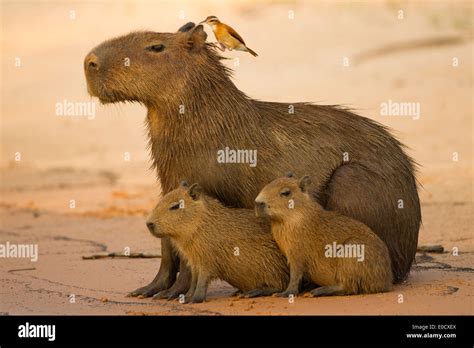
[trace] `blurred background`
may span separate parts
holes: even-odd
[[[55,104],[64,100],[73,102],[92,101],[87,93],[83,71],[83,59],[89,50],[106,39],[137,30],[172,32],[188,21],[199,22],[212,13],[234,27],[259,54],[257,59],[240,52],[225,52],[225,56],[239,59],[239,67],[233,59],[225,62],[235,70],[235,83],[242,90],[256,99],[280,101],[308,101],[325,104],[343,104],[392,128],[397,136],[410,148],[409,153],[422,165],[420,177],[429,193],[426,197],[436,194],[464,200],[469,199],[470,164],[472,157],[472,17],[472,3],[468,1],[430,1],[418,2],[396,1],[370,2],[292,1],[92,1],[85,2],[50,1],[1,1],[1,54],[1,168],[17,168],[14,153],[21,152],[21,165],[44,169],[57,167],[92,168],[120,171],[133,166],[149,166],[144,125],[145,108],[135,105],[96,105],[96,118],[90,121],[85,117],[60,117],[55,114]],[[385,117],[380,115],[380,103],[390,100],[420,102],[422,115],[418,121],[408,117]],[[139,168],[139,180],[155,181]],[[123,163],[123,152],[130,152],[131,162]],[[459,162],[453,163],[452,152],[459,152]],[[453,57],[458,57],[459,65],[452,67]],[[441,39],[438,44],[428,42],[436,38]],[[349,58],[349,66],[342,65],[345,58]],[[215,39],[207,26],[210,41]],[[20,58],[21,66],[15,66],[16,58]],[[440,192],[440,185],[451,189]]]

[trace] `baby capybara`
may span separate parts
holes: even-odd
[[[251,209],[258,192],[268,183],[277,178],[282,168],[312,175],[311,193],[325,209],[335,211],[365,223],[386,243],[390,253],[394,278],[398,282],[406,278],[415,255],[421,216],[413,163],[400,144],[383,125],[338,106],[318,105],[306,103],[282,103],[254,100],[238,89],[232,81],[229,68],[222,64],[222,57],[206,41],[206,35],[202,27],[189,23],[173,34],[149,31],[135,32],[106,41],[93,49],[85,58],[84,67],[89,93],[104,103],[137,102],[146,107],[151,153],[162,189],[165,194],[177,187],[183,178],[200,183],[206,194],[218,199],[227,206]],[[132,292],[132,296],[150,296],[171,286],[174,293],[187,291],[190,281],[190,273],[174,251],[168,238],[162,238],[162,260],[159,273],[151,283]],[[218,153],[225,148],[257,152],[258,161],[252,165],[244,161],[230,163],[218,161]],[[175,281],[179,269],[179,279]]]
[[[364,224],[335,212],[324,210],[311,196],[308,190],[311,183],[308,175],[299,180],[290,176],[275,180],[263,188],[255,201],[257,215],[269,216],[271,223],[271,231],[278,245],[287,258],[290,266],[290,281],[286,290],[278,295],[285,296],[298,294],[301,281],[306,276],[320,286],[310,292],[314,296],[345,295],[390,291],[392,284],[392,275],[388,250],[384,242]]]
[[[267,295],[284,290],[288,284],[289,272],[286,260],[273,239],[268,220],[255,217],[252,210],[225,207],[215,199],[205,195],[198,183],[189,187],[184,182],[180,187],[165,195],[147,219],[147,226],[152,234],[161,238],[166,237],[170,239],[180,254],[190,265],[192,277],[191,286],[185,296],[186,301],[201,302],[205,300],[209,281],[218,278],[228,282],[249,297]]]

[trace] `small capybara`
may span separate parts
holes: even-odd
[[[335,211],[365,223],[385,242],[389,249],[395,282],[406,279],[416,252],[421,215],[413,162],[403,149],[402,145],[383,125],[338,106],[315,105],[308,103],[282,103],[254,100],[238,89],[232,81],[230,69],[222,63],[222,57],[207,41],[202,26],[188,23],[175,33],[162,33],[150,31],[135,32],[106,41],[94,48],[85,58],[84,67],[89,93],[104,103],[139,102],[148,109],[146,121],[149,132],[151,153],[164,195],[174,189],[184,177],[193,182],[199,182],[207,195],[219,199],[225,206],[252,209],[258,192],[268,183],[277,178],[282,168],[311,175],[313,182],[310,192],[325,209]],[[171,286],[173,292],[185,292],[190,283],[190,273],[174,251],[168,238],[162,238],[162,266],[152,283],[131,292],[131,296],[150,296]],[[224,163],[218,160],[218,155],[224,148],[256,151],[258,159],[254,165],[244,162]]]
[[[286,290],[276,295],[285,296],[298,294],[301,281],[305,276],[320,286],[310,292],[314,296],[345,295],[382,292],[389,291],[392,286],[392,274],[388,249],[383,241],[363,223],[337,213],[324,210],[311,196],[309,190],[311,181],[308,175],[298,180],[291,175],[277,179],[264,187],[255,200],[256,215],[268,216],[271,221],[271,230],[276,242],[287,258],[290,268],[290,281]]]
[[[252,210],[225,207],[215,199],[205,195],[198,183],[189,186],[183,182],[180,187],[166,194],[153,210],[147,220],[147,225],[151,233],[160,238],[169,237],[182,258],[187,261],[191,269],[192,278],[191,285],[185,296],[185,301],[200,302],[205,301],[208,285],[212,279],[223,279],[241,291],[244,296],[251,297],[273,294],[284,290],[289,282],[289,270],[286,260],[273,239],[267,219],[257,218]]]

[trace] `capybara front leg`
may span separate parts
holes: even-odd
[[[201,271],[198,275],[196,287],[192,299],[191,303],[200,303],[205,301],[207,293],[207,290],[210,280],[209,274],[206,273]]]
[[[191,285],[192,274],[191,271],[185,260],[181,259],[180,262],[180,267],[178,279],[176,281],[170,289],[168,289],[166,298],[169,300],[177,298],[181,295],[186,294],[189,289]]]
[[[128,294],[127,296],[135,297],[138,296],[148,297],[152,296],[161,291],[169,288],[175,281],[179,263],[179,259],[175,253],[170,242],[168,238],[162,238],[161,241],[162,248],[161,249],[162,256],[161,259],[161,263],[159,271],[151,283],[143,287],[137,289]]]
[[[194,294],[197,286],[197,282],[198,276],[196,271],[192,271],[191,284],[185,296],[185,303],[189,303],[191,301]]]
[[[299,267],[290,263],[290,280],[287,288],[284,292],[276,293],[275,296],[282,297],[288,297],[291,295],[296,296],[299,292],[299,287],[302,281],[304,275],[301,267]]]

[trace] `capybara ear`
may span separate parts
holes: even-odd
[[[195,23],[191,22],[189,22],[187,23],[178,29],[178,32],[187,32],[193,28],[195,27]]]
[[[197,200],[199,199],[201,195],[203,190],[201,186],[199,184],[195,183],[188,189],[188,193],[193,200]]]
[[[188,187],[189,185],[187,181],[186,180],[182,180],[184,181],[181,181],[180,186],[183,187]]]
[[[284,175],[289,178],[295,177],[294,176],[293,172],[289,171]]]
[[[189,49],[198,48],[204,46],[205,42],[206,42],[207,36],[206,32],[204,30],[202,25],[198,25],[193,29],[189,32],[186,38],[186,47]]]
[[[311,180],[309,176],[307,175],[303,177],[302,177],[299,182],[299,186],[302,192],[307,192],[308,189],[311,184]]]

